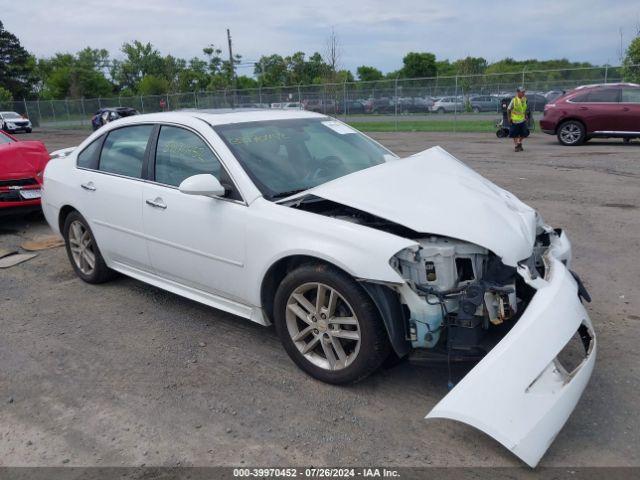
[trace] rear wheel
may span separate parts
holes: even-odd
[[[445,109],[443,107],[439,107],[437,110],[437,113],[442,114],[446,113],[445,112]]]
[[[563,122],[558,129],[557,137],[560,143],[567,146],[575,146],[584,143],[586,135],[585,128],[583,124],[577,121],[569,120],[570,121]]]
[[[473,113],[480,113],[480,108],[478,107],[473,107],[472,109]]]
[[[274,317],[276,329],[285,349],[293,361],[308,374],[322,381],[337,384],[352,383],[364,378],[379,368],[389,354],[390,346],[384,325],[372,300],[354,280],[342,271],[324,264],[309,264],[302,266],[288,274],[279,286],[274,303]]]
[[[94,237],[85,219],[77,211],[73,211],[66,217],[63,228],[63,237],[65,241],[67,254],[73,268],[78,276],[83,280],[88,283],[96,284],[105,282],[111,279],[115,276],[115,272],[108,268],[99,250]]]

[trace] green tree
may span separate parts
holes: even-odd
[[[640,31],[639,34],[634,40],[632,40],[627,49],[623,64],[623,74],[625,81],[628,81],[638,83],[640,82]]]
[[[0,20],[0,87],[10,91],[14,98],[26,98],[32,94],[37,79],[35,75],[36,63],[36,59],[25,50],[16,36],[4,29],[3,23]]]
[[[10,91],[0,86],[0,102],[10,102],[14,99]]]
[[[164,78],[153,75],[145,75],[138,84],[137,94],[142,95],[158,95],[165,94],[169,92],[170,85],[168,81]]]
[[[138,91],[138,86],[144,76],[151,75],[160,78],[164,77],[165,62],[159,51],[150,43],[144,44],[136,40],[131,43],[124,43],[121,49],[125,56],[125,59],[121,61],[115,60],[112,65],[112,75],[120,89],[128,88],[134,91]]]
[[[371,66],[362,65],[362,66],[357,67],[357,72],[358,80],[363,81],[376,81],[380,80],[384,78],[384,76],[382,72],[376,68]]]
[[[273,54],[272,55],[260,57],[259,61],[254,65],[254,73],[259,79],[260,84],[264,86],[282,86],[290,84],[289,72],[287,63],[281,55]]]
[[[403,66],[400,72],[400,76],[406,78],[432,77],[436,75],[437,71],[436,64],[435,55],[427,52],[410,52],[403,57]]]
[[[69,53],[59,53],[48,59],[39,59],[37,68],[41,81],[41,97],[46,98],[76,98],[85,97],[92,98],[111,95],[113,91],[113,85],[106,77],[104,72],[109,64],[109,53],[103,49],[92,49],[88,47],[74,55]]]

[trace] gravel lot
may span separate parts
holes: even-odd
[[[89,286],[75,277],[62,248],[43,251],[33,260],[0,273],[0,465],[251,465],[518,466],[523,465],[498,443],[471,428],[448,421],[424,421],[423,417],[447,391],[446,364],[410,362],[380,373],[353,387],[335,387],[315,381],[298,370],[282,350],[274,331],[124,277],[102,286]],[[599,350],[595,373],[578,407],[542,461],[543,466],[640,466],[640,355],[640,143],[594,141],[580,148],[560,147],[552,137],[536,133],[525,145],[526,151],[515,155],[509,143],[490,134],[387,133],[374,136],[399,154],[409,154],[439,144],[540,211],[549,224],[566,227],[574,246],[575,266],[594,298],[589,308],[598,336]],[[50,232],[42,218],[36,215],[25,218],[0,218],[0,247],[17,247],[23,241]],[[64,130],[33,133],[20,139],[42,139],[51,150],[76,144],[88,133]],[[455,366],[454,376],[459,379],[469,367]]]

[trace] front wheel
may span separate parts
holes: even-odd
[[[578,121],[570,120],[562,123],[558,129],[557,138],[562,145],[571,146],[581,145],[585,141],[586,133],[584,125]]]
[[[115,272],[108,268],[99,250],[95,239],[90,229],[86,220],[76,211],[69,213],[65,220],[62,233],[65,241],[68,257],[76,274],[83,280],[88,283],[96,284],[106,282],[115,276]]]
[[[275,297],[274,308],[275,327],[285,349],[293,361],[304,371],[315,378],[328,383],[338,384],[353,383],[366,377],[378,369],[389,355],[390,347],[385,328],[374,303],[362,288],[349,276],[336,268],[323,264],[304,265],[289,273],[280,284]]]

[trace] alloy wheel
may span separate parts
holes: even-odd
[[[71,254],[77,268],[85,275],[89,276],[94,272],[96,258],[91,235],[89,231],[82,222],[76,220],[71,223],[68,234],[69,246]]]
[[[569,123],[562,126],[560,132],[560,136],[565,143],[569,144],[573,144],[578,142],[582,134],[580,127],[574,123]]]
[[[355,360],[359,352],[361,340],[360,325],[353,309],[343,296],[335,289],[325,284],[313,282],[301,285],[292,292],[288,299],[285,316],[288,333],[299,351],[308,361],[321,368],[333,371],[344,369]]]

